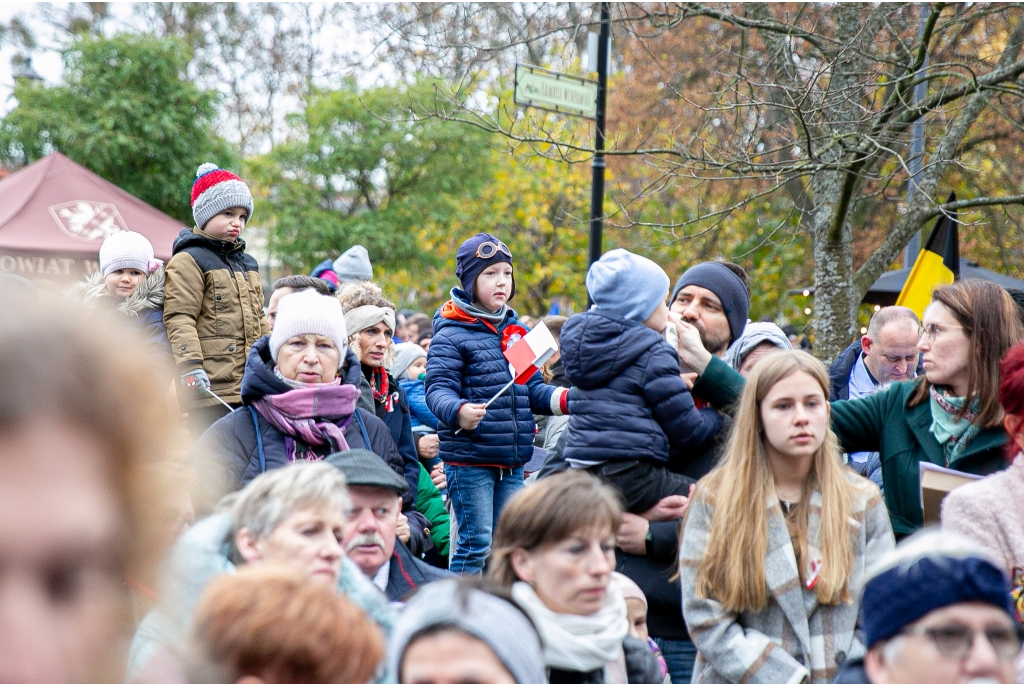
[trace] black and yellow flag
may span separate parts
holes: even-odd
[[[896,302],[897,306],[904,306],[914,310],[918,317],[922,317],[925,309],[930,304],[932,292],[937,287],[953,283],[959,276],[959,254],[958,223],[955,211],[948,214],[940,215],[924,247],[919,253]],[[957,199],[953,192],[947,202],[953,202]]]

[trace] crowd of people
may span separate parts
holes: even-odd
[[[540,319],[560,345],[541,369],[523,375],[504,355],[536,325],[511,309],[516,287],[513,252],[496,235],[480,232],[460,244],[450,297],[431,317],[398,309],[375,282],[369,253],[358,244],[312,271],[264,285],[241,236],[255,208],[249,188],[236,174],[203,164],[191,190],[195,228],[183,229],[165,266],[141,234],[121,231],[103,241],[97,272],[55,300],[14,278],[0,285],[0,681],[536,683],[797,682],[1020,682],[1024,568],[1024,324],[1011,293],[990,282],[966,280],[938,288],[922,317],[903,307],[880,308],[862,335],[827,368],[775,323],[749,321],[751,284],[740,266],[717,261],[697,263],[672,282],[660,265],[621,248],[606,252],[585,274],[592,307],[578,315]],[[938,526],[925,524],[920,488],[921,462],[979,477],[946,497]]]

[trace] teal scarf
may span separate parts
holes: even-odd
[[[930,404],[932,419],[930,430],[944,450],[947,467],[961,457],[972,439],[981,431],[981,427],[975,424],[979,403],[977,398],[961,419],[957,415],[964,405],[965,398],[949,396],[939,390],[934,386],[930,386]]]

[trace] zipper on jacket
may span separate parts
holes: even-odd
[[[514,384],[511,390],[512,390],[512,416],[514,440],[513,447],[513,465],[518,458],[518,424],[516,406],[516,388]]]

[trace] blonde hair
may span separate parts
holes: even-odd
[[[767,555],[769,507],[779,508],[773,474],[768,462],[760,404],[777,383],[795,373],[804,372],[817,382],[825,398],[829,395],[829,380],[824,366],[810,354],[797,350],[781,350],[770,354],[755,366],[740,398],[726,453],[720,465],[699,482],[694,495],[695,501],[705,502],[714,508],[708,545],[698,568],[696,586],[698,597],[712,597],[731,612],[763,611],[769,600],[764,563]],[[849,519],[854,499],[860,485],[848,475],[835,434],[829,429],[825,439],[813,456],[811,468],[804,483],[800,501],[787,517],[802,581],[807,567],[807,528],[810,492],[820,490],[822,499],[821,524],[819,545],[822,563],[815,589],[820,604],[832,605],[851,601],[848,583],[854,559]]]
[[[385,298],[380,287],[374,283],[367,281],[354,281],[341,284],[337,296],[342,305],[343,312],[345,313],[362,306],[370,305],[391,310],[397,312],[395,304]],[[348,345],[361,360],[363,352],[360,335],[361,331],[349,331]],[[394,365],[396,356],[394,342],[390,340],[384,355],[383,368],[389,370]]]
[[[255,539],[265,539],[288,517],[305,508],[333,510],[343,514],[350,506],[345,477],[339,469],[323,461],[313,462],[297,462],[260,474],[241,490],[226,497],[222,503],[222,508],[229,509],[232,515],[235,532],[248,528]]]

